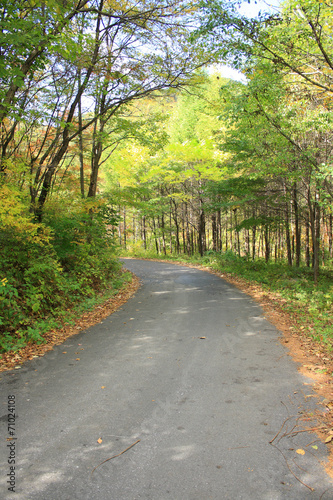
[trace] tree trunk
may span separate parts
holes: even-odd
[[[329,254],[331,260],[333,257],[333,248],[332,244],[333,238],[333,216],[331,213],[329,216],[329,227],[328,231],[329,245]]]
[[[152,221],[152,225],[154,237],[156,252],[157,254],[161,253],[159,251],[159,244],[156,231],[156,227],[155,218],[153,217]]]
[[[222,250],[222,232],[221,215],[221,210],[219,210],[217,216],[218,235],[218,251],[221,252]]]
[[[268,263],[270,258],[270,244],[269,233],[269,229],[266,225],[265,227],[264,233],[265,247],[265,262]]]
[[[240,257],[240,240],[239,231],[237,230],[238,222],[237,213],[237,209],[238,208],[234,209],[235,228],[235,237],[237,248],[236,248],[238,256]]]
[[[132,220],[133,236],[133,240],[135,244],[136,241],[136,220],[134,215],[133,213]]]
[[[204,211],[202,207],[202,200],[200,200],[200,204],[201,206],[199,214],[198,229],[198,247],[200,255],[203,256],[206,249],[205,227],[205,216]]]
[[[306,266],[309,267],[310,267],[310,230],[309,217],[307,213],[307,215],[305,225],[305,256]]]
[[[172,204],[173,202],[174,209],[172,212],[173,219],[175,224],[176,232],[176,251],[178,255],[180,252],[180,232],[178,216],[178,208],[176,203],[174,199],[172,199]]]
[[[145,251],[147,249],[147,245],[146,230],[146,218],[144,215],[142,218],[142,238],[144,243],[144,247]]]
[[[78,111],[79,131],[80,129],[79,136],[79,152],[80,174],[80,185],[81,197],[84,198],[85,196],[84,173],[84,165],[83,142],[83,134],[82,130],[83,126],[82,113],[82,102],[81,95],[78,102]],[[78,74],[78,84],[80,88],[81,86],[81,70],[79,67]]]
[[[313,258],[312,262],[313,272],[313,278],[316,286],[318,282],[319,272],[320,236],[320,208],[318,202],[318,194],[315,195],[315,200],[312,204],[310,189],[308,195],[309,218],[312,240]]]
[[[158,219],[159,223],[159,226],[161,230],[162,236],[162,249],[165,256],[166,254],[166,247],[165,232],[165,228],[164,215],[162,212],[161,218]]]
[[[288,265],[292,267],[292,251],[291,246],[290,229],[289,212],[289,208],[288,203],[286,203],[285,212],[285,229],[286,237],[287,253]]]
[[[293,202],[294,208],[295,224],[295,228],[296,250],[296,256],[295,254],[296,260],[296,267],[300,267],[301,251],[301,232],[300,228],[299,211],[297,196],[297,189],[296,185],[294,185],[293,192]]]
[[[124,206],[123,213],[123,234],[124,248],[126,251],[127,244],[126,229],[126,210]]]
[[[217,227],[216,214],[212,214],[211,218],[212,222],[212,237],[213,247],[213,251],[217,252],[218,250],[218,234]]]
[[[256,225],[252,226],[252,260],[255,260],[256,254]]]
[[[227,253],[228,249],[228,215],[226,212],[225,219],[225,250]]]

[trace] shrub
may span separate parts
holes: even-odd
[[[5,209],[0,209],[0,350],[19,349],[28,342],[42,342],[44,333],[54,325],[54,318],[61,316],[68,307],[87,297],[93,298],[103,288],[109,286],[113,278],[119,274],[120,264],[115,258],[115,246],[109,227],[116,222],[113,211],[99,202],[86,204],[78,202],[62,208],[53,206],[46,212],[43,224],[35,223],[30,215],[23,212],[23,204],[14,204],[17,210],[19,222],[7,224],[3,215]]]

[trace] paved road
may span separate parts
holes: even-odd
[[[125,265],[142,279],[144,285],[122,308],[101,323],[71,338],[41,358],[28,363],[21,368],[1,375],[1,457],[0,498],[20,500],[228,500],[333,499],[333,485],[318,462],[325,459],[326,448],[313,435],[301,432],[293,436],[289,431],[301,430],[301,418],[315,398],[304,397],[311,394],[311,389],[279,342],[277,330],[264,319],[261,308],[246,295],[216,276],[197,270],[165,263],[127,260]],[[16,396],[15,440],[7,442],[7,396]],[[9,472],[15,473],[15,494],[7,491]],[[92,470],[103,461],[123,451],[135,443],[132,448]],[[8,456],[16,457],[15,469],[10,470]],[[287,419],[285,425],[272,446],[270,442]],[[298,448],[305,449],[305,456],[295,453]]]

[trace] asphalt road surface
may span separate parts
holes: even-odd
[[[302,420],[316,405],[310,382],[298,373],[297,367],[278,340],[280,332],[264,319],[262,310],[252,299],[218,277],[203,271],[166,263],[126,260],[124,265],[142,279],[143,285],[125,305],[106,320],[71,338],[42,357],[27,363],[20,369],[1,374],[1,457],[0,498],[20,500],[253,500],[324,500],[333,499],[333,486],[321,463],[327,459],[326,448],[315,435],[300,431],[310,422]],[[15,419],[8,422],[8,401],[15,410]]]

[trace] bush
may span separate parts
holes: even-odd
[[[44,224],[36,224],[29,215],[22,216],[21,224],[6,225],[0,216],[0,350],[19,349],[28,342],[42,342],[44,333],[55,325],[55,318],[61,315],[69,307],[88,297],[93,298],[104,288],[108,286],[119,273],[121,265],[115,258],[115,247],[108,222],[115,223],[112,210],[100,203],[94,206],[80,202],[63,208],[53,207],[45,214]]]

